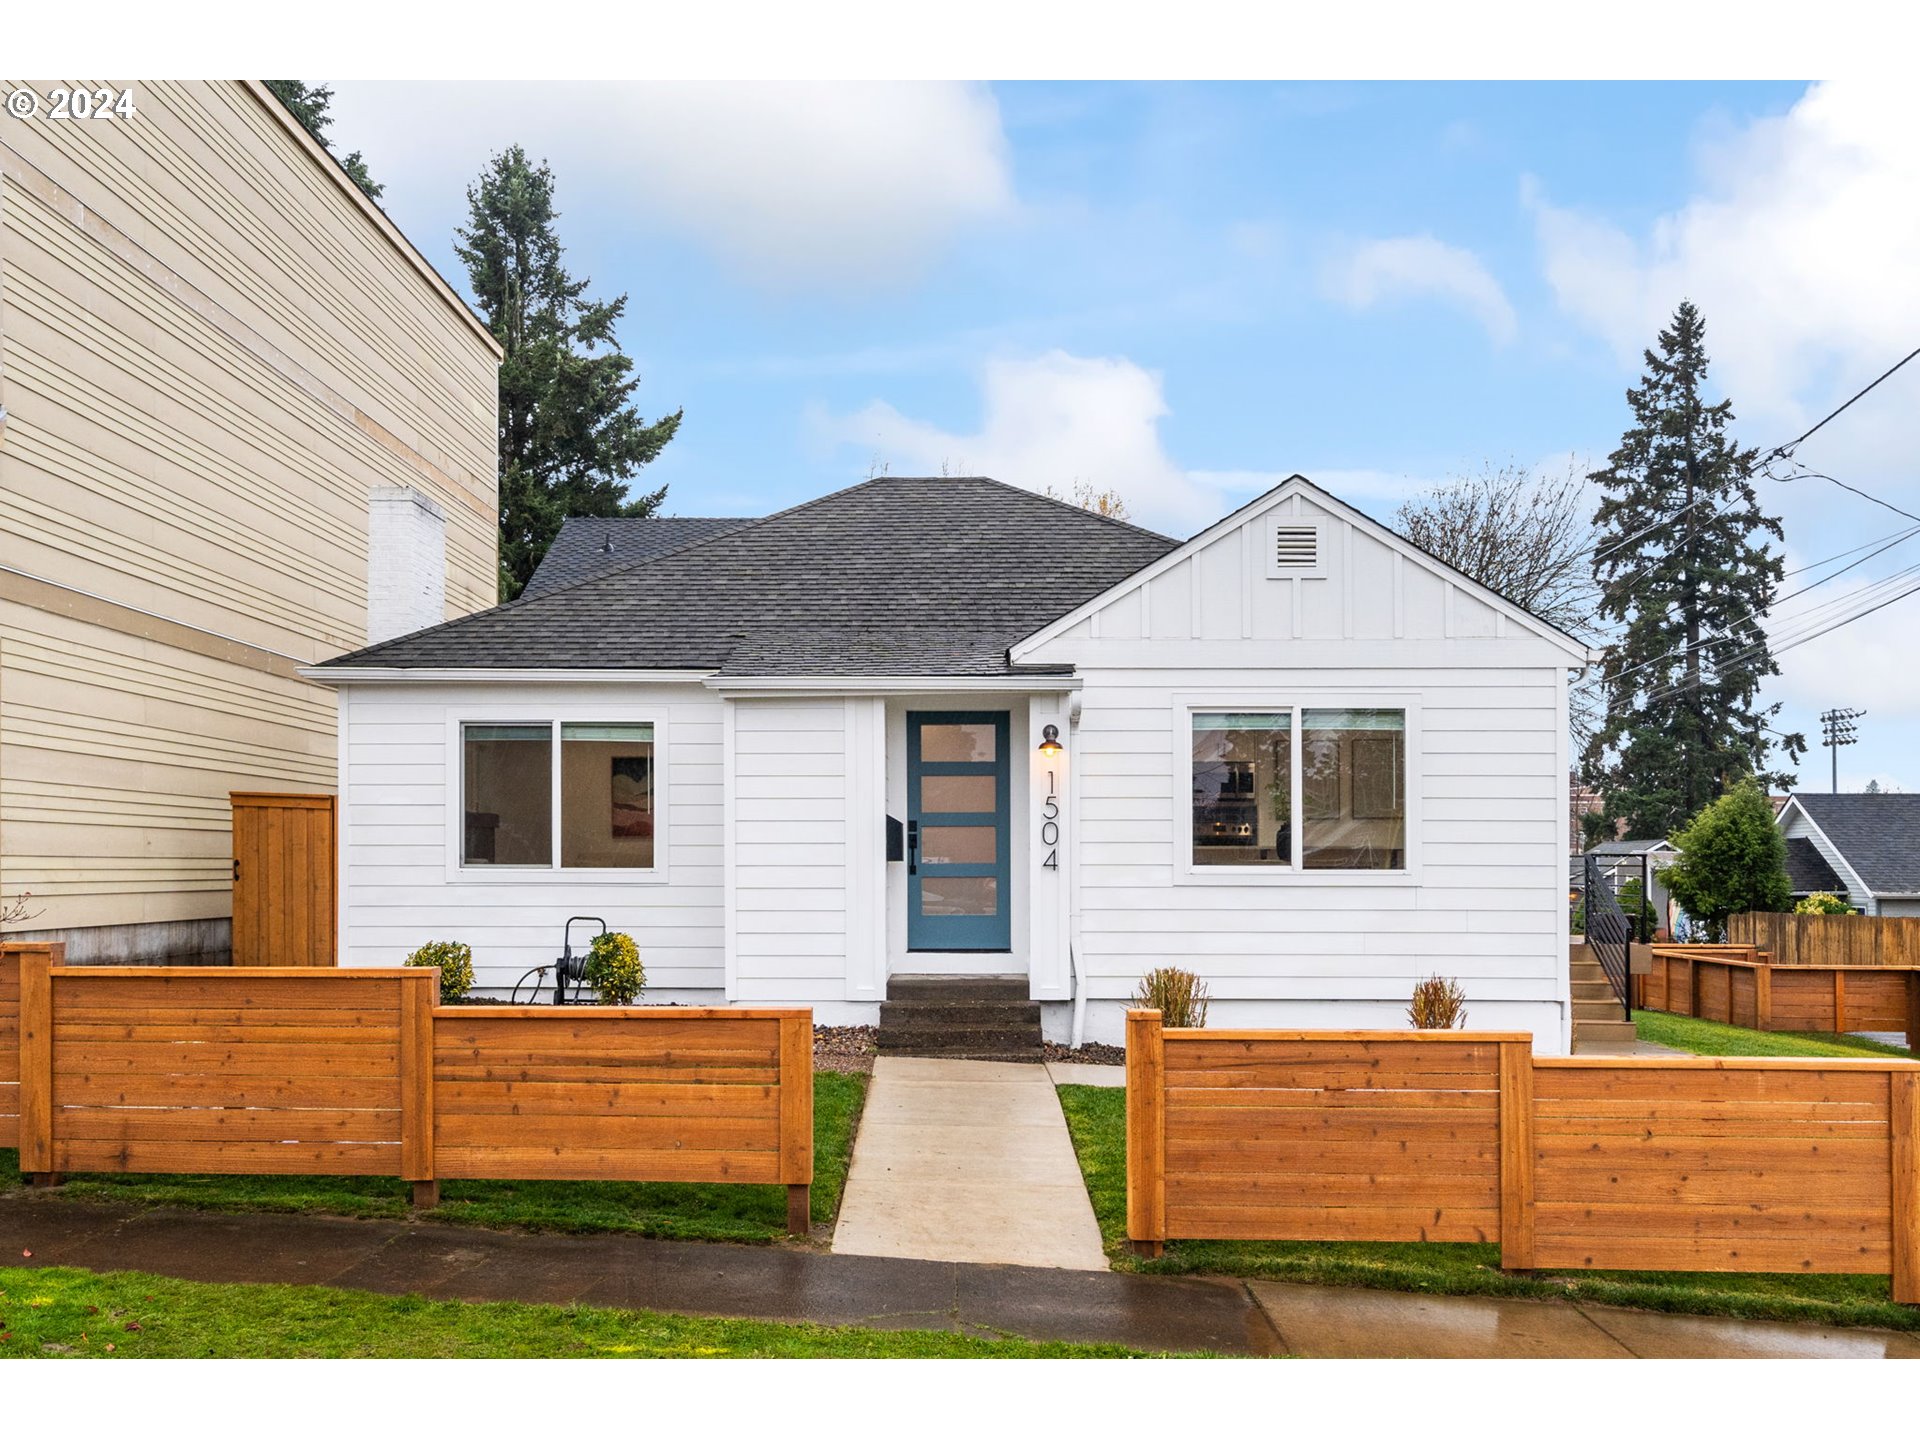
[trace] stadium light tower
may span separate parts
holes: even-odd
[[[1857,735],[1853,721],[1867,713],[1862,709],[1845,709],[1837,708],[1822,712],[1819,717],[1823,730],[1823,744],[1829,749],[1832,762],[1831,771],[1831,791],[1837,794],[1837,763],[1838,749],[1842,746],[1857,743]]]

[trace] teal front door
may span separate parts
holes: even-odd
[[[908,948],[912,951],[1005,951],[1010,949],[1009,776],[1009,715],[1005,712],[910,712],[907,716],[908,778]]]

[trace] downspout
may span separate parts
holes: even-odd
[[[1083,1043],[1086,998],[1084,977],[1081,972],[1081,919],[1079,857],[1079,799],[1078,728],[1083,708],[1081,692],[1070,693],[1068,704],[1068,761],[1069,777],[1067,838],[1069,905],[1069,950],[1073,1005],[1070,1041],[1072,1049],[1078,1050]]]

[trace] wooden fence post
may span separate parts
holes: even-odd
[[[53,1018],[51,967],[64,960],[64,943],[21,947],[19,952],[21,996],[19,1022],[19,1169],[30,1184],[48,1185],[58,1183],[59,1176],[54,1167]]]
[[[1837,967],[1833,971],[1833,993],[1834,1021],[1833,1034],[1847,1034],[1846,1015],[1847,1002],[1846,1000],[1845,971]]]
[[[1892,1263],[1891,1297],[1896,1303],[1920,1306],[1920,1076],[1908,1068],[1889,1073],[1890,1096]]]
[[[779,1019],[778,1067],[780,1090],[780,1178],[787,1186],[787,1229],[793,1235],[806,1236],[811,1230],[811,1184],[814,1160],[813,1028],[810,1011]]]
[[[1760,964],[1753,971],[1755,982],[1755,1028],[1761,1031],[1771,1031],[1772,1025],[1771,966]]]
[[[1906,1039],[1909,1050],[1920,1055],[1920,968],[1908,972],[1906,977],[1907,999]]]
[[[1167,1234],[1165,1195],[1165,1072],[1163,1019],[1158,1010],[1128,1010],[1126,1017],[1126,1154],[1128,1239],[1134,1252],[1152,1258],[1162,1255]]]
[[[1534,1269],[1534,1193],[1533,1086],[1534,1072],[1531,1039],[1498,1043],[1499,1130],[1500,1264],[1505,1271]]]
[[[435,967],[426,967],[400,978],[399,1055],[401,1103],[401,1178],[411,1182],[411,1202],[417,1208],[431,1208],[439,1203],[439,1186],[435,1168],[434,1061],[434,1009],[438,1002],[439,971]]]

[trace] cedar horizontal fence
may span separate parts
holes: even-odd
[[[1852,1031],[1904,1032],[1908,1048],[1920,1050],[1920,970],[1881,965],[1775,965],[1769,953],[1749,946],[1657,945],[1651,948],[1647,973],[1635,977],[1636,1001],[1641,1008],[1710,1020],[1765,1031],[1844,1033]],[[1811,919],[1848,917],[1786,917]]]
[[[1534,1058],[1529,1035],[1492,1032],[1360,1032],[1164,1030],[1157,1011],[1129,1011],[1127,1052],[1128,1234],[1135,1246],[1153,1255],[1170,1239],[1496,1242],[1504,1268],[1794,1272],[1891,1274],[1894,1299],[1920,1305],[1920,1064],[1892,1059],[1830,1060],[1606,1057]]]
[[[1728,940],[1766,952],[1777,966],[1876,966],[1920,968],[1920,916],[1838,915],[1744,912],[1728,917]]]
[[[441,1178],[681,1181],[787,1186],[790,1226],[806,1229],[812,1168],[812,1024],[807,1010],[611,1007],[439,1007],[437,970],[426,969],[62,967],[56,947],[0,946],[0,1144],[17,1128],[22,1172],[48,1180],[64,1172],[335,1174],[396,1177],[414,1183],[416,1203],[433,1203]]]

